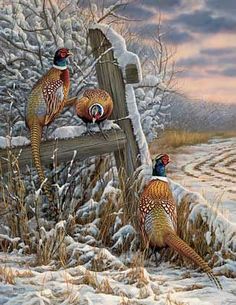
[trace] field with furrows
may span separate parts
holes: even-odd
[[[218,207],[222,213],[232,221],[235,221],[236,217],[236,138],[223,139],[221,138],[216,138],[211,140],[207,143],[190,146],[184,146],[176,150],[172,157],[173,161],[169,167],[170,176],[176,181],[180,183],[189,189],[201,193],[214,207]]]

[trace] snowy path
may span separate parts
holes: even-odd
[[[236,221],[236,138],[224,139],[215,138],[205,144],[201,144],[192,146],[188,146],[178,149],[172,157],[173,161],[169,167],[169,175],[172,179],[186,187],[190,190],[200,193],[212,204],[219,207],[220,211],[230,220],[234,222]]]

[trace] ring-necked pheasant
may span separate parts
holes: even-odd
[[[112,112],[113,108],[113,102],[109,94],[104,90],[96,88],[97,89],[88,89],[84,91],[83,96],[83,97],[78,100],[77,101],[75,105],[77,115],[86,123],[86,125],[89,123],[97,123],[102,133],[102,130],[100,124],[100,123],[109,118]]]
[[[146,186],[142,193],[139,206],[139,210],[141,230],[145,243],[152,248],[160,248],[168,246],[176,251],[180,254],[190,259],[208,275],[211,280],[213,280],[217,287],[223,289],[218,279],[213,274],[211,269],[205,261],[188,245],[180,238],[177,235],[177,216],[176,205],[166,177],[165,167],[170,161],[168,154],[162,154],[156,157],[153,172],[153,178]]]
[[[45,177],[40,158],[40,146],[43,127],[50,124],[66,105],[67,103],[71,105],[71,100],[67,101],[70,84],[70,80],[69,71],[67,67],[67,57],[73,54],[66,48],[62,48],[56,51],[52,68],[44,75],[39,79],[33,87],[28,99],[26,106],[26,124],[30,130],[32,154],[34,163],[38,173],[41,185],[45,181]],[[44,183],[43,188],[49,200],[53,202],[53,198],[47,183]]]

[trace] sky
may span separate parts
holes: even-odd
[[[141,19],[135,26],[135,30],[139,32],[143,41],[148,40],[155,35],[156,27],[161,11],[162,28],[166,35],[166,41],[176,49],[175,60],[177,69],[183,71],[178,76],[178,87],[191,98],[196,99],[202,99],[217,102],[232,103],[236,104],[236,0],[134,0],[132,5],[126,7],[126,15],[132,18]]]

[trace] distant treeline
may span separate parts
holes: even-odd
[[[170,109],[170,120],[167,127],[172,128],[195,131],[213,131],[236,130],[236,104],[211,103],[209,102],[197,100],[190,100],[186,97],[181,95],[176,94],[172,94],[167,98],[171,100],[170,101],[171,108]]]

